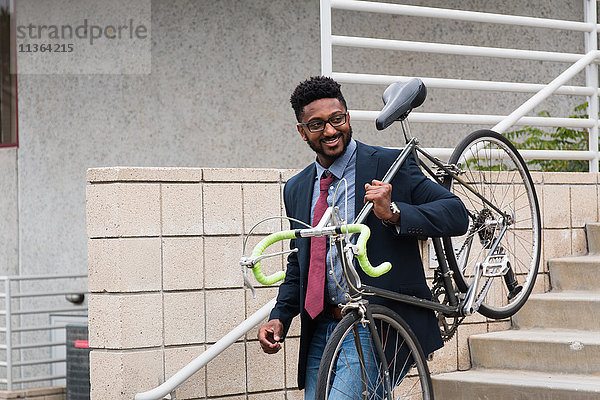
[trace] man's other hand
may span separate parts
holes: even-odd
[[[281,344],[279,343],[283,330],[283,325],[279,319],[274,319],[269,321],[260,328],[258,332],[258,338],[261,346],[264,352],[269,354],[273,354],[278,352],[281,348]]]
[[[364,203],[369,201],[373,202],[373,211],[378,218],[382,220],[388,220],[392,218],[393,214],[390,208],[392,189],[392,185],[378,180],[373,180],[371,184],[365,183],[365,192]]]

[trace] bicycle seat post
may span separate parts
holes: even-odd
[[[405,140],[405,142],[407,145],[412,138],[409,122],[408,124],[408,118],[404,118],[406,119],[400,120],[403,133]]]

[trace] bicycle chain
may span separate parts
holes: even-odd
[[[442,312],[436,312],[436,316],[438,320],[438,324],[443,341],[446,342],[450,340],[454,335],[460,324],[464,319],[464,317],[460,318],[457,316],[445,316]],[[433,299],[439,303],[447,305],[449,304],[448,299],[441,274],[437,269],[434,274],[434,284],[432,289]]]
[[[480,216],[476,217],[473,224],[470,228],[466,236],[471,237],[480,232],[482,228],[481,229]],[[469,240],[464,240],[460,248],[456,253],[457,256],[460,256],[467,245],[468,241]]]
[[[475,217],[473,224],[469,230],[468,236],[473,236],[477,233],[481,242],[485,247],[490,245],[493,241],[494,229],[485,226],[485,221],[493,215],[489,209],[485,208]],[[438,325],[444,342],[451,340],[465,317],[451,316],[447,316],[440,312],[436,312],[436,316],[438,320]],[[432,289],[433,299],[439,303],[447,305],[449,304],[448,298],[441,274],[440,270],[435,270]],[[455,255],[460,256],[467,244],[467,241],[462,243],[461,247]]]
[[[485,226],[485,221],[492,216],[491,210],[484,208],[475,218],[473,224],[469,230],[468,236],[473,236],[477,233],[482,244],[486,249],[493,241],[495,230]],[[440,312],[436,312],[436,316],[438,320],[438,325],[444,342],[451,340],[465,317],[451,316],[447,316]],[[439,303],[448,305],[448,298],[441,274],[439,270],[435,270],[432,291],[433,299]],[[456,254],[458,257],[463,251],[467,245],[467,241],[462,243],[461,247]],[[484,284],[479,295],[480,297],[485,287]]]
[[[475,218],[473,219],[473,223],[468,232],[466,237],[473,237],[476,233],[480,238],[482,244],[488,243],[492,242],[494,230],[489,231],[491,229],[485,226],[485,221],[493,215],[490,210],[485,207],[481,212],[477,214]],[[462,244],[460,249],[458,250],[457,255],[460,255],[466,246],[468,242],[466,239]]]

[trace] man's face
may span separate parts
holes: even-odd
[[[350,124],[350,116],[347,114],[345,123],[336,127],[332,126],[327,122],[323,131],[317,133],[309,131],[308,127],[301,125],[297,125],[298,130],[303,139],[307,142],[311,149],[317,153],[317,158],[319,162],[323,167],[328,168],[339,156],[343,154],[351,139],[352,135],[352,130]],[[308,123],[315,120],[319,120],[326,121],[337,115],[346,113],[347,111],[339,100],[335,98],[324,98],[313,101],[303,108],[302,123]]]

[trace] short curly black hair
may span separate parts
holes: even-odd
[[[346,102],[340,89],[341,85],[331,78],[324,76],[314,76],[300,83],[294,90],[291,96],[290,101],[298,122],[301,122],[302,113],[305,106],[316,100],[324,98],[336,98],[341,102],[346,110],[347,110]]]

